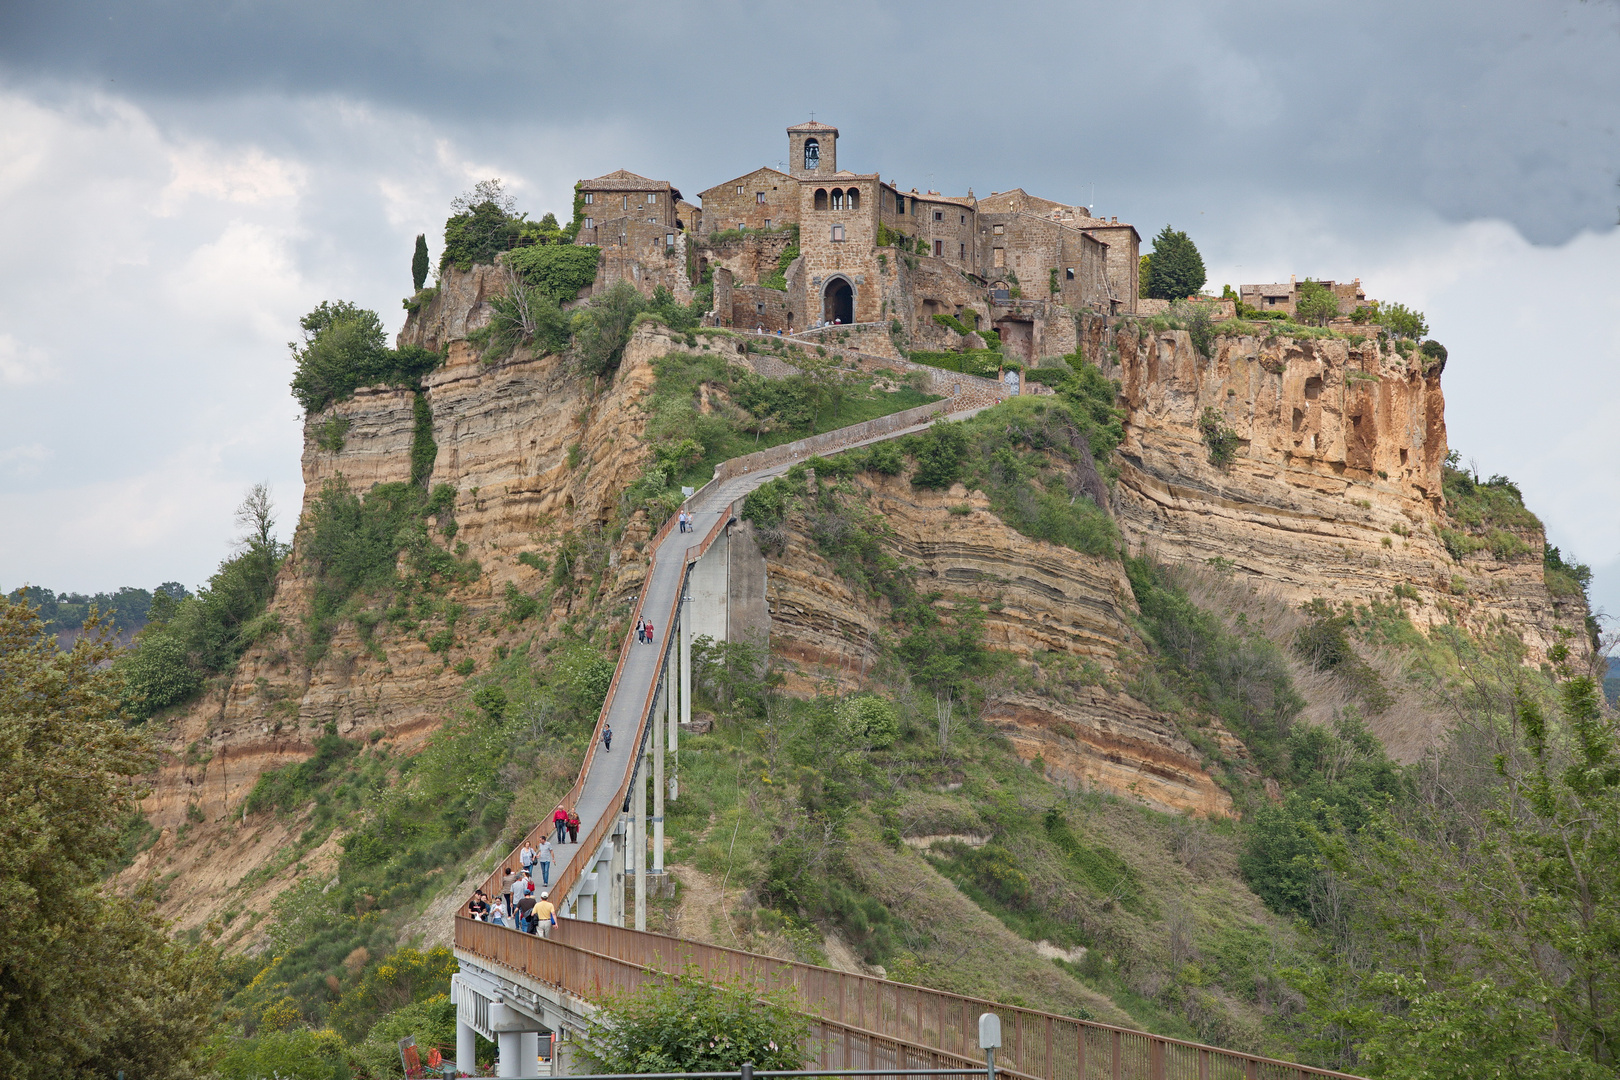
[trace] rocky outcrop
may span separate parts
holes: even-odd
[[[1120,563],[1026,537],[1000,522],[981,495],[961,488],[936,493],[913,488],[906,480],[866,474],[858,480],[867,508],[880,514],[893,534],[896,553],[917,566],[919,589],[942,592],[944,611],[970,598],[983,607],[986,645],[1018,657],[1043,671],[1042,689],[1031,693],[990,686],[983,719],[1001,731],[1025,760],[1038,760],[1049,778],[1066,786],[1109,791],[1165,810],[1227,814],[1232,804],[1170,720],[1157,715],[1118,688],[1143,646],[1131,623],[1135,603]],[[817,551],[803,520],[788,519],[784,543],[767,554],[772,652],[797,666],[797,687],[808,692],[832,678],[847,688],[859,687],[877,656],[872,642],[885,628],[887,605],[855,590]],[[1085,671],[1083,676],[1065,679],[1058,671]]]
[[[1207,357],[1198,352],[1186,331],[1151,331],[1131,322],[1105,328],[1100,318],[1087,324],[1087,352],[1119,379],[1126,419],[1115,508],[1129,545],[1168,562],[1214,563],[1255,579],[1296,600],[1401,603],[1419,628],[1453,621],[1475,632],[1507,625],[1522,637],[1530,660],[1541,660],[1564,628],[1577,632],[1586,612],[1555,604],[1543,584],[1540,533],[1524,537],[1529,550],[1504,560],[1483,551],[1456,562],[1439,537],[1448,524],[1440,475],[1447,448],[1440,367],[1423,370],[1421,355],[1404,358],[1375,339],[1219,337]],[[1227,467],[1214,465],[1200,422],[1209,415],[1235,439],[1235,453]]]

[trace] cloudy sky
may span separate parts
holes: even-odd
[[[354,299],[399,328],[413,236],[425,231],[435,249],[449,199],[482,177],[503,176],[526,210],[566,212],[572,181],[622,167],[670,180],[689,194],[786,154],[783,127],[814,115],[841,127],[840,164],[948,192],[1026,189],[1130,221],[1147,237],[1169,222],[1195,236],[1217,285],[1305,276],[1362,279],[1370,294],[1420,307],[1451,354],[1445,377],[1451,443],[1484,472],[1514,476],[1560,546],[1599,570],[1595,600],[1620,614],[1620,6],[1615,0],[1328,4],[1031,2],[1008,4],[550,3],[76,2],[0,3],[0,564],[0,588],[28,582],[74,591],[204,580],[228,548],[232,509],[250,483],[269,481],[289,527],[300,499],[300,412],[286,390],[297,317],[325,298]]]

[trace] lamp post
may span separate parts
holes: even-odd
[[[986,1052],[986,1080],[995,1080],[995,1049],[1002,1045],[1000,1021],[998,1015],[987,1011],[979,1016],[979,1046]]]

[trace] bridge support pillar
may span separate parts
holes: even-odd
[[[613,835],[612,847],[608,878],[607,918],[602,920],[623,928],[625,918],[624,905],[626,862],[627,850],[624,821],[621,816]]]
[[[678,774],[675,758],[678,745],[679,715],[676,702],[677,690],[676,657],[677,649],[671,649],[666,654],[665,675],[668,751],[670,757],[668,783],[668,800],[673,801],[678,797]]]
[[[681,606],[680,629],[680,701],[681,707],[680,722],[689,725],[691,721],[691,688],[692,600],[690,596],[683,594]]]
[[[476,1075],[476,1033],[473,1027],[458,1016],[456,1027],[456,1060],[458,1071],[472,1075]]]
[[[526,1075],[522,1070],[522,1032],[497,1031],[498,1061],[497,1076],[501,1078],[518,1078]]]
[[[653,873],[662,875],[665,871],[664,854],[665,774],[666,769],[664,725],[659,723],[656,714],[653,719],[651,735],[653,747],[653,806],[651,868]]]
[[[522,1077],[539,1077],[539,1044],[540,1034],[536,1032],[522,1032],[520,1036],[520,1067],[521,1071],[518,1075]]]
[[[646,830],[647,812],[648,755],[643,749],[641,760],[636,765],[629,837],[634,873],[634,928],[639,931],[646,931],[647,899],[647,867],[648,859]]]

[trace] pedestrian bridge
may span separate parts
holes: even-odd
[[[655,624],[656,641],[643,645],[630,628],[579,776],[564,801],[582,818],[578,845],[554,845],[551,892],[560,920],[548,939],[457,915],[454,942],[460,969],[451,986],[458,1013],[457,1061],[472,1061],[475,1031],[500,1046],[500,1077],[534,1077],[541,1032],[558,1036],[550,1072],[569,1073],[573,1038],[582,1032],[600,994],[636,988],[657,973],[694,965],[710,977],[727,979],[746,974],[766,986],[790,988],[812,1028],[811,1049],[820,1068],[959,1069],[985,1065],[977,1043],[977,1017],[990,1010],[1001,1017],[1004,1045],[997,1056],[997,1071],[1007,1077],[1040,1080],[1222,1080],[1347,1075],[923,988],[646,933],[647,880],[662,875],[664,802],[678,797],[678,725],[691,719],[691,641],[701,635],[727,640],[734,602],[727,545],[742,497],[802,461],[923,430],[939,418],[964,419],[985,406],[961,408],[948,399],[728,461],[688,502],[694,531],[679,532],[672,517],[655,536],[645,584],[629,626],[644,618]],[[490,896],[498,892],[501,867],[515,864],[515,849],[483,885]],[[609,723],[615,735],[612,751],[603,748],[600,732]],[[537,843],[550,829],[548,819],[523,841]]]

